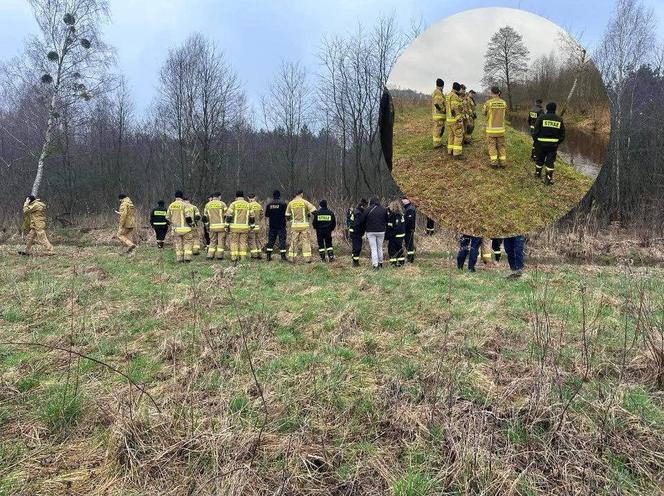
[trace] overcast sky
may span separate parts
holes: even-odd
[[[282,60],[300,60],[312,75],[318,71],[316,53],[323,34],[343,34],[355,28],[358,22],[370,26],[379,14],[394,12],[400,25],[407,29],[412,18],[422,18],[425,27],[465,9],[492,6],[522,8],[541,15],[574,32],[584,31],[583,41],[591,47],[599,39],[613,11],[612,0],[303,0],[111,0],[112,22],[105,30],[105,40],[116,48],[119,72],[126,75],[139,113],[147,108],[154,97],[158,73],[170,47],[181,44],[190,33],[197,31],[214,40],[237,71],[251,102],[255,104],[266,91],[266,86]],[[27,0],[0,0],[0,19],[4,20],[0,34],[0,60],[6,60],[21,53],[27,37],[37,31]],[[664,20],[664,0],[643,0],[654,8],[659,19]],[[478,36],[489,34],[479,27],[470,33]],[[442,40],[441,45],[458,46],[455,40]]]
[[[482,84],[484,57],[491,36],[502,27],[509,25],[522,35],[524,44],[530,50],[530,62],[543,55],[548,55],[553,52],[559,54],[559,37],[564,34],[564,30],[545,18],[523,10],[497,7],[468,10],[446,18],[434,24],[414,40],[399,58],[389,78],[388,85],[390,89],[410,89],[426,94],[430,93],[434,87],[436,78],[441,77],[446,83],[445,89],[449,91],[454,80],[465,84],[467,88],[480,92],[484,89]]]

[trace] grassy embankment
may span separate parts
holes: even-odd
[[[664,287],[663,270],[545,264],[516,282],[505,281],[503,270],[482,270],[474,275],[456,272],[447,254],[428,255],[401,270],[353,270],[345,257],[333,265],[232,264],[197,260],[187,267],[173,263],[172,254],[141,245],[132,256],[120,255],[121,247],[58,246],[58,256],[23,258],[13,255],[16,247],[0,246],[0,473],[0,495],[309,494],[407,495],[450,494],[656,494],[662,490],[664,467],[664,405],[648,340],[661,330]],[[6,342],[23,342],[75,350],[100,362],[60,351]]]
[[[559,158],[556,163],[555,186],[546,186],[533,177],[534,165],[530,158],[532,138],[511,128],[507,129],[508,168],[495,170],[490,168],[484,136],[484,118],[479,111],[472,144],[464,146],[464,153],[469,159],[464,162],[457,162],[447,155],[446,148],[434,150],[432,146],[430,107],[397,104],[395,114],[393,164],[393,175],[398,185],[423,210],[441,222],[447,228],[471,234],[494,237],[537,231],[563,216],[582,199],[592,184],[591,180],[575,170]],[[447,131],[443,137],[446,143]]]

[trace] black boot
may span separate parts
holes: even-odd
[[[271,261],[272,259],[272,253],[271,251],[267,251],[266,256],[267,261]]]
[[[547,185],[552,185],[554,184],[553,177],[553,169],[549,169],[547,168],[545,176],[544,183]]]
[[[353,267],[359,267],[360,265],[359,260],[353,259],[352,263]]]
[[[325,252],[323,251],[324,252],[320,252],[319,254],[322,261],[325,262],[326,260]]]
[[[333,262],[335,259],[334,253],[330,251],[328,254],[328,258],[330,262]]]
[[[288,262],[287,254],[285,253],[281,253],[281,261]]]
[[[534,174],[535,178],[541,178],[542,166],[536,165],[535,168],[535,172]]]

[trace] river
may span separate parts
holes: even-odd
[[[566,132],[566,138],[563,144],[559,148],[559,154],[563,160],[569,163],[579,172],[594,179],[598,176],[600,170],[606,159],[608,144],[608,136],[600,133],[593,133],[579,128],[567,127]],[[530,134],[530,130],[526,118],[512,117],[511,122],[512,127],[525,133]]]

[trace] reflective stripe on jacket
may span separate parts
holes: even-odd
[[[218,232],[224,230],[226,226],[225,219],[225,214],[227,207],[223,201],[219,200],[211,200],[204,206],[204,215],[207,220],[208,226],[210,232]]]
[[[288,205],[286,211],[286,216],[291,222],[291,228],[296,231],[304,231],[309,229],[309,215],[316,210],[315,206],[300,196],[296,196]]]
[[[505,134],[505,118],[507,106],[506,102],[502,99],[498,97],[495,97],[488,100],[484,105],[484,114],[486,117],[486,134],[492,136],[501,136]]]
[[[187,217],[193,222],[193,209],[185,204],[181,199],[177,199],[170,204],[167,210],[167,218],[171,226],[173,232],[179,235],[191,232],[192,228],[187,222]]]
[[[226,213],[226,221],[229,223],[231,232],[246,232],[249,230],[250,218],[250,212],[249,203],[243,198],[235,198],[237,199],[230,204]]]

